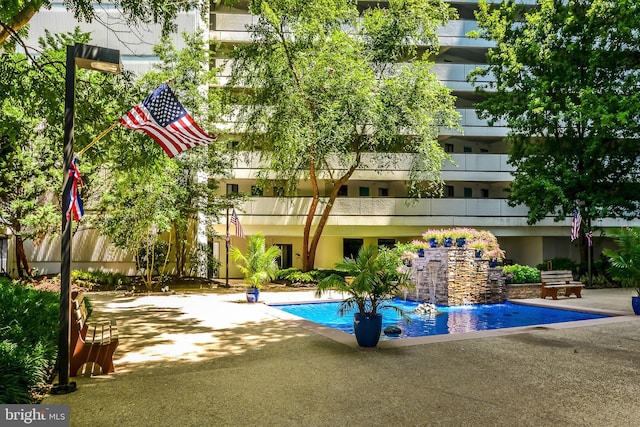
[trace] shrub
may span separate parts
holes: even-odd
[[[282,282],[286,282],[295,285],[314,283],[317,283],[317,271],[313,270],[308,272],[303,272],[296,268],[290,268],[278,271],[276,275],[276,280]]]
[[[506,277],[506,283],[536,283],[540,282],[540,271],[536,268],[524,265],[514,264],[514,265],[503,266],[503,273]]]
[[[6,279],[0,278],[0,346],[0,404],[13,403],[28,403],[36,401],[36,392],[47,383],[49,371],[55,362],[57,353],[59,304],[59,294],[47,291],[38,291]]]
[[[550,262],[553,270],[570,270],[575,272],[577,268],[577,263],[573,260],[569,258],[557,257],[559,258],[547,259],[543,263],[536,266],[538,270],[544,271],[548,271],[549,269],[548,267]]]
[[[589,288],[603,289],[604,288],[614,288],[619,287],[619,283],[612,280],[603,274],[593,274],[590,281],[588,275],[584,275],[580,277],[580,281],[586,285]]]
[[[72,279],[77,285],[93,290],[116,290],[131,285],[131,278],[120,273],[114,273],[98,271],[92,272],[78,270],[74,270],[71,275]]]

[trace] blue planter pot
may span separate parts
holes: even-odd
[[[421,248],[417,250],[418,257],[424,257],[425,253],[423,248]]]
[[[475,250],[475,257],[477,258],[481,258],[482,256],[483,251],[481,250]]]
[[[451,247],[453,245],[453,241],[451,237],[448,237],[444,239],[443,244],[444,247]]]
[[[249,288],[246,290],[246,294],[247,302],[251,303],[255,303],[258,302],[260,292],[258,288]]]
[[[632,306],[633,310],[636,315],[640,315],[640,296],[632,296]]]
[[[462,237],[456,239],[456,243],[457,247],[463,247],[466,243],[466,238]]]
[[[368,314],[354,313],[354,330],[358,344],[362,347],[375,347],[379,341],[382,328],[382,315],[378,314],[372,315]]]
[[[436,238],[430,238],[429,241],[428,241],[431,248],[436,248],[438,246],[438,242]]]

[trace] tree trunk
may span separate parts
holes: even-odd
[[[176,270],[176,274],[181,277],[185,275],[186,256],[186,232],[180,228],[175,222],[173,225],[174,230],[175,242],[175,254]]]
[[[7,26],[3,25],[0,25],[0,45],[4,43],[11,35],[11,34],[16,32],[26,24],[28,23],[42,5],[42,1],[29,1],[31,2],[26,2],[22,9],[14,16],[12,21]]]
[[[19,234],[15,234],[16,242],[16,253],[15,251],[17,268],[19,278],[24,278],[25,272],[28,277],[32,277],[33,273],[30,267],[24,248],[24,244],[23,240]]]
[[[317,178],[312,167],[310,170],[310,174],[313,190],[313,201],[306,218],[303,241],[303,271],[307,272],[313,269],[315,264],[315,257],[320,238],[340,189],[350,178],[359,165],[361,156],[358,151],[354,163],[341,178],[335,181],[327,203],[323,210],[319,221],[316,227],[312,238],[310,239],[312,224],[319,201],[319,192],[317,184]]]

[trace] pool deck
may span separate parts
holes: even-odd
[[[490,426],[633,426],[640,414],[637,398],[640,393],[640,316],[633,316],[629,289],[585,290],[582,298],[536,299],[518,301],[553,307],[603,311],[619,315],[605,319],[455,335],[383,341],[377,349],[359,349],[353,336],[341,333],[337,338],[326,328],[284,316],[266,304],[247,304],[242,294],[183,294],[134,297],[110,294],[93,294],[94,316],[118,320],[121,341],[114,358],[115,374],[76,378],[78,390],[68,395],[47,396],[42,404],[69,403],[72,426]],[[270,303],[314,300],[312,291],[261,293],[261,301]]]

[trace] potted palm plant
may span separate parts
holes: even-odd
[[[614,241],[619,247],[617,251],[607,248],[603,250],[603,254],[608,258],[610,265],[608,269],[611,274],[613,279],[620,281],[622,286],[633,288],[636,294],[632,299],[632,306],[635,314],[640,314],[640,227],[615,229],[610,234]]]
[[[266,249],[265,244],[265,236],[261,233],[256,233],[249,238],[248,246],[246,256],[241,252],[239,248],[235,246],[231,248],[230,255],[233,261],[238,263],[237,265],[244,275],[245,279],[247,302],[258,302],[259,294],[260,290],[264,284],[274,279],[278,269],[277,258],[281,255],[281,250],[276,246],[272,246]]]
[[[390,300],[404,289],[412,286],[409,279],[410,271],[404,264],[401,251],[396,248],[391,249],[383,247],[378,248],[374,245],[362,246],[355,258],[345,258],[343,262],[337,263],[335,269],[345,273],[346,277],[336,274],[332,274],[319,282],[316,293],[316,297],[321,297],[326,291],[331,290],[341,292],[347,296],[340,305],[338,313],[343,315],[355,309],[354,318],[354,330],[358,344],[363,347],[375,347],[379,340],[382,327],[382,315],[378,311],[383,308],[390,307],[408,320],[407,314],[400,308],[389,304]]]

